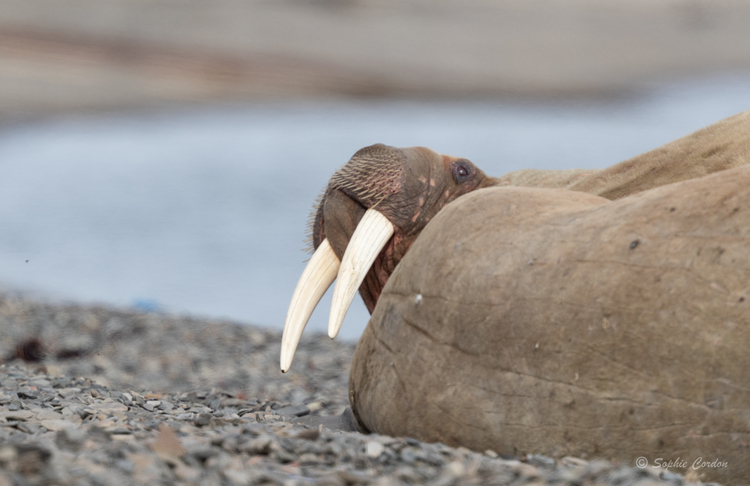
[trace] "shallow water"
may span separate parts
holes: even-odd
[[[53,298],[160,309],[167,311],[219,317],[282,328],[290,296],[308,256],[303,252],[306,220],[313,201],[332,173],[360,148],[377,142],[398,146],[425,145],[443,153],[469,158],[491,176],[523,168],[561,169],[605,167],[658,146],[718,120],[750,108],[750,76],[734,76],[660,87],[640,97],[607,102],[529,103],[474,102],[470,103],[363,102],[260,105],[144,116],[120,116],[59,120],[8,128],[0,132],[0,283],[6,287],[35,291]],[[357,297],[340,335],[353,341],[361,334],[369,316]],[[311,319],[308,329],[325,330],[330,294]]]

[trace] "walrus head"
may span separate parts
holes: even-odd
[[[468,160],[439,154],[425,147],[398,148],[377,144],[359,150],[346,164],[333,175],[311,216],[311,239],[315,250],[297,285],[288,311],[282,340],[281,371],[288,371],[301,335],[315,307],[334,280],[338,280],[333,295],[328,334],[332,339],[337,335],[357,289],[371,314],[388,278],[413,242],[430,220],[446,205],[460,196],[479,188],[492,185],[493,181]]]

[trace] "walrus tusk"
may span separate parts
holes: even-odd
[[[286,372],[290,367],[302,333],[312,313],[324,294],[336,278],[340,265],[339,261],[327,239],[324,239],[315,252],[303,272],[296,287],[289,307],[283,332],[281,349],[280,362],[281,371]]]
[[[368,209],[358,224],[348,244],[341,263],[332,300],[328,331],[329,337],[333,339],[337,336],[349,307],[357,291],[377,256],[394,233],[394,226],[383,214],[373,209]]]

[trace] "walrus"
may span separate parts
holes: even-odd
[[[746,373],[750,343],[750,209],[750,166],[750,112],[744,112],[655,150],[601,171],[519,172],[492,179],[466,159],[441,155],[422,147],[403,149],[377,145],[360,150],[334,175],[314,213],[311,238],[316,249],[293,296],[282,341],[281,370],[287,370],[307,319],[329,285],[337,278],[328,333],[334,338],[357,288],[372,316],[355,352],[350,379],[350,400],[354,417],[362,430],[510,454],[541,453],[553,456],[575,455],[632,461],[640,457],[659,459],[718,460],[722,467],[704,467],[697,472],[709,479],[735,483],[750,476],[750,376]]]

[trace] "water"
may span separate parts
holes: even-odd
[[[492,176],[523,168],[561,169],[605,167],[658,146],[718,120],[750,108],[750,76],[703,80],[655,89],[645,96],[616,102],[545,104],[373,102],[264,105],[160,115],[69,119],[8,128],[0,133],[0,281],[4,287],[34,291],[51,298],[157,309],[184,314],[222,317],[281,329],[291,294],[307,258],[303,243],[306,221],[313,201],[332,173],[360,148],[377,142],[398,146],[425,145],[443,153],[467,157]],[[357,297],[339,336],[353,341],[361,334],[369,315]],[[326,330],[330,291],[310,322],[307,329]]]

